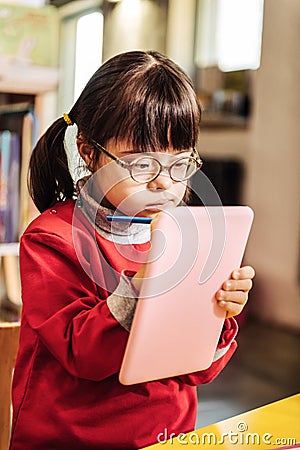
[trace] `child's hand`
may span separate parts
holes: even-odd
[[[227,313],[226,317],[229,318],[237,315],[241,313],[248,299],[248,293],[252,287],[252,280],[255,275],[254,269],[250,266],[246,266],[232,272],[230,279],[224,282],[221,289],[216,294],[216,298],[219,304],[222,308],[226,309]]]

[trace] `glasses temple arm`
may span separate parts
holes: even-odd
[[[91,138],[90,140],[94,146],[95,146],[99,149],[109,157],[119,164],[119,165],[123,167],[127,167],[128,165],[128,164],[124,162],[114,155],[107,150],[100,144],[98,142]]]
[[[197,163],[202,167],[203,163],[203,161],[200,156],[198,152],[195,147],[193,147],[191,156],[196,159]]]

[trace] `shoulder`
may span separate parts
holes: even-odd
[[[72,229],[73,215],[75,203],[73,200],[65,200],[67,201],[60,202],[55,205],[42,213],[29,224],[22,237],[34,234],[50,234],[60,236],[66,238],[67,236],[72,234]]]
[[[76,208],[74,200],[67,200],[58,203],[42,213],[38,217],[32,221],[23,234],[21,238],[21,249],[27,246],[31,247],[37,245],[44,248],[46,247],[55,249],[60,252],[64,252],[68,249],[73,252],[75,241],[77,250],[83,248],[86,250],[95,244],[95,240],[93,230],[89,222],[79,208]]]

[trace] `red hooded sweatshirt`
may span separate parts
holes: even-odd
[[[183,376],[129,386],[120,385],[118,376],[129,333],[119,324],[109,310],[106,300],[119,282],[119,275],[124,269],[135,272],[140,268],[139,263],[127,260],[113,242],[94,232],[86,217],[81,212],[74,223],[74,201],[68,200],[43,213],[31,223],[21,239],[20,258],[23,304],[20,344],[13,380],[13,420],[10,450],[81,450],[138,449],[157,442],[158,436],[166,430],[168,435],[191,431],[194,427],[197,409],[196,386],[213,380],[229,360],[237,345],[234,338],[238,329],[234,319],[226,319],[217,350],[217,358],[207,370]],[[149,242],[131,245],[131,251],[145,251],[149,246]]]

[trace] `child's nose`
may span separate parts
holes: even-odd
[[[148,183],[148,187],[151,189],[155,189],[157,190],[161,189],[162,190],[166,190],[170,188],[172,186],[173,182],[168,172],[166,171],[162,171],[158,176],[158,177]]]

